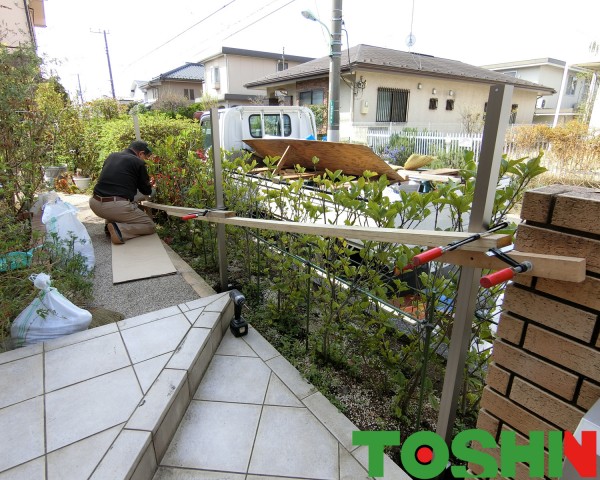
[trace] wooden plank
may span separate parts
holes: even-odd
[[[288,145],[285,150],[276,166],[275,171],[275,173],[279,173],[284,166],[285,164],[285,158],[290,148],[290,146]]]
[[[532,276],[578,283],[583,282],[586,277],[586,262],[585,258],[530,253],[512,251],[507,254],[518,262],[529,261],[533,264],[533,270],[518,275]],[[458,265],[495,270],[506,269],[509,265],[495,257],[488,256],[484,253],[476,252],[471,252],[462,249],[446,252],[438,261]]]
[[[367,170],[374,172],[380,175],[385,174],[391,183],[407,180],[378,156],[367,145],[352,144],[337,142],[327,142],[308,140],[277,138],[275,139],[245,139],[244,142],[254,149],[257,155],[263,157],[277,157],[289,145],[290,149],[286,156],[285,165],[290,166],[300,165],[310,171],[316,169],[311,158],[316,157],[320,159],[316,166],[320,170],[328,169],[332,171],[340,170],[347,175],[360,176]]]
[[[255,228],[304,234],[318,235],[326,237],[337,237],[341,238],[425,246],[439,246],[470,237],[472,233],[388,228],[379,228],[294,222],[237,217],[233,211],[209,211],[206,216],[198,217],[194,220],[199,220],[251,228]],[[507,246],[513,242],[510,235],[493,234],[465,245],[463,249],[484,252],[491,248]],[[166,211],[170,215],[182,217],[181,216],[197,212],[202,209],[183,207],[176,207],[148,202],[143,202],[144,206]]]

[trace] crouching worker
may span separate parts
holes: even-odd
[[[150,156],[151,151],[147,143],[142,141],[133,141],[126,150],[110,154],[106,159],[89,203],[91,209],[97,216],[106,220],[105,231],[109,234],[113,244],[122,244],[128,240],[139,236],[153,234],[155,230],[155,225],[152,219],[133,202],[138,189],[143,195],[151,195],[152,189],[145,161]]]

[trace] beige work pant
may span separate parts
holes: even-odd
[[[155,233],[155,225],[152,219],[143,211],[138,208],[137,205],[126,200],[120,200],[105,202],[101,202],[92,197],[89,201],[90,209],[99,217],[105,219],[107,223],[115,222],[120,230],[122,237],[124,241],[143,235],[147,235]]]

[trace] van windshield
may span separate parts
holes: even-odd
[[[264,134],[262,130],[261,119],[261,114],[254,114],[249,116],[248,122],[249,120],[250,133],[253,138],[262,138],[263,136],[284,136],[286,137],[291,135],[291,121],[289,115],[285,114],[282,115],[278,114],[264,114]],[[282,135],[280,118],[283,118],[283,135]]]

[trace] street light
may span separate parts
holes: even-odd
[[[327,31],[330,37],[330,59],[329,82],[329,99],[327,141],[339,142],[339,100],[340,96],[339,83],[341,68],[341,33],[342,11],[342,0],[332,0],[332,11],[331,30],[311,12],[307,10],[301,12],[302,16],[307,19],[320,23]]]

